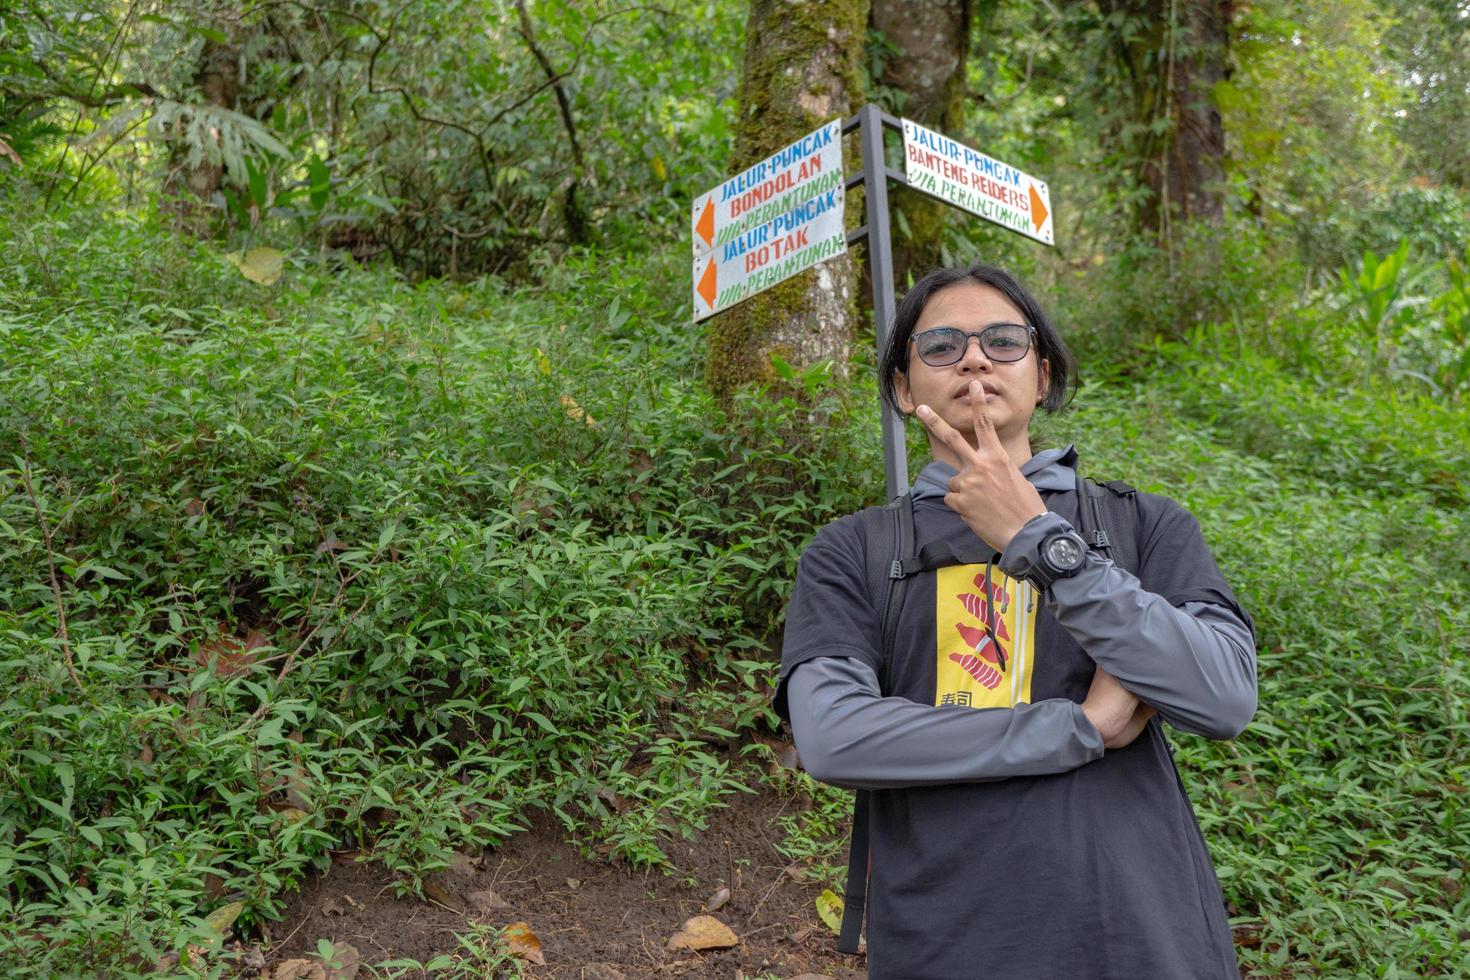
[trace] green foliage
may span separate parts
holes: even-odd
[[[853,806],[853,793],[817,782],[803,771],[792,772],[789,780],[793,785],[785,790],[795,795],[800,806],[792,813],[778,817],[777,824],[785,836],[776,848],[794,862],[801,862],[807,878],[841,894],[844,885]]]
[[[176,953],[188,970],[223,974],[225,934],[255,930],[308,872],[344,849],[392,869],[398,889],[415,893],[459,851],[496,845],[545,810],[590,854],[676,872],[665,848],[758,778],[793,797],[782,848],[821,883],[840,878],[849,797],[794,772],[762,777],[730,744],[769,729],[773,647],[798,554],[817,526],[882,496],[872,371],[837,390],[829,367],[773,363],[777,390],[744,392],[723,412],[697,383],[704,338],[688,326],[685,202],[723,172],[741,9],[726,2],[679,10],[536,2],[530,38],[513,7],[437,1],[401,18],[373,7],[23,4],[0,15],[0,138],[22,159],[0,158],[0,965],[30,974],[144,974]],[[1261,711],[1245,738],[1226,745],[1180,737],[1178,758],[1218,862],[1248,970],[1258,976],[1455,973],[1466,919],[1466,675],[1470,442],[1470,217],[1456,142],[1462,5],[1310,5],[1284,0],[1239,8],[1233,79],[1214,93],[1230,137],[1230,212],[1219,228],[1189,230],[1167,255],[1127,234],[1134,162],[1109,141],[1118,111],[1093,71],[1108,36],[1093,4],[989,8],[967,141],[1051,181],[1061,250],[1053,256],[976,219],[948,223],[945,261],[984,257],[1020,271],[1049,298],[1093,383],[1048,432],[1084,445],[1089,471],[1163,489],[1192,506],[1261,631]],[[156,206],[170,170],[221,167],[213,231],[287,252],[284,277],[269,289],[244,280],[216,246],[166,232]],[[383,964],[388,973],[515,974],[493,930],[474,929],[438,961]],[[209,104],[198,76],[205,54],[222,47],[247,68],[233,107]],[[580,161],[532,40],[554,67],[579,137]],[[332,250],[397,260],[367,274]],[[441,273],[474,278],[459,284],[409,280]]]
[[[1263,358],[1241,358],[1228,334],[1196,340],[1197,353],[1172,352],[1180,369],[1145,385],[1088,391],[1068,429],[1094,446],[1096,472],[1127,472],[1142,488],[1164,487],[1198,514],[1221,563],[1256,621],[1260,651],[1260,710],[1246,734],[1231,744],[1172,736],[1237,925],[1242,963],[1256,975],[1454,973],[1463,957],[1459,931],[1470,908],[1461,884],[1470,861],[1462,804],[1470,771],[1463,739],[1470,679],[1455,653],[1470,639],[1470,567],[1457,543],[1466,532],[1464,485],[1466,421],[1429,400],[1398,397],[1381,382],[1325,397]]]
[[[529,271],[532,262],[562,247],[676,221],[688,197],[712,181],[723,161],[728,131],[721,100],[732,91],[741,11],[724,1],[680,9],[540,1],[522,18],[516,5],[440,0],[406,12],[368,7],[154,3],[146,10],[23,1],[15,15],[0,14],[0,125],[23,161],[21,173],[47,189],[47,205],[62,197],[112,201],[135,192],[197,195],[214,232],[291,233],[313,244],[339,247],[363,258],[386,253],[411,273],[463,275]],[[208,166],[223,168],[222,180],[182,181]]]
[[[458,949],[453,953],[441,955],[426,962],[409,959],[398,959],[386,961],[377,965],[380,975],[389,980],[404,980],[408,978],[433,977],[443,980],[517,980],[522,976],[520,962],[504,949],[499,930],[485,924],[473,924],[468,932],[454,935]]]
[[[145,965],[204,936],[201,916],[222,903],[244,902],[238,930],[278,913],[284,893],[333,849],[351,848],[395,871],[400,889],[415,892],[460,849],[490,846],[520,829],[529,808],[551,810],[587,849],[642,865],[669,865],[660,842],[695,830],[750,778],[726,741],[771,724],[767,650],[801,546],[818,525],[876,496],[877,434],[852,439],[851,410],[820,371],[806,371],[803,403],[744,394],[734,425],[693,382],[700,344],[666,300],[684,265],[664,258],[610,278],[602,261],[577,256],[551,273],[547,291],[513,293],[487,279],[471,287],[427,286],[327,268],[297,256],[271,289],[245,282],[219,252],[141,224],[98,224],[78,216],[33,227],[7,221],[9,265],[0,270],[0,432],[0,679],[5,691],[0,861],[5,943],[42,964]]]
[[[1431,2],[1395,4],[1395,16],[1384,40],[1402,62],[1401,82],[1408,90],[1407,104],[1413,108],[1395,119],[1401,139],[1413,155],[1408,164],[1433,181],[1462,189],[1470,188],[1470,163],[1460,142],[1448,135],[1464,131],[1470,120],[1470,46],[1465,43],[1470,21],[1470,5],[1464,0],[1435,0]]]
[[[1058,316],[1091,375],[1130,367],[1135,358],[1161,342],[1181,340],[1201,326],[1220,323],[1251,324],[1253,329],[1269,331],[1277,316],[1291,306],[1303,276],[1289,249],[1250,222],[1234,221],[1217,228],[1202,224],[1188,227],[1172,255],[1151,242],[1136,241],[1058,278],[1054,291]]]

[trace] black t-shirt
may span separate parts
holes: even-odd
[[[1059,775],[874,791],[867,929],[871,978],[1236,978],[1238,971],[1220,887],[1157,717],[1131,745]],[[879,609],[884,597],[869,584],[863,527],[854,514],[822,529],[802,557],[787,617],[778,705],[784,716],[785,679],[797,664],[819,656],[856,656],[886,680],[884,694],[926,704],[992,708],[1056,698],[1083,702],[1096,667],[1030,588],[984,565],[956,566],[916,576],[907,589],[891,664],[882,664]],[[1143,588],[1177,605],[1199,600],[1238,608],[1191,515],[1165,497],[1139,494],[1138,575]],[[975,539],[957,514],[933,497],[915,503],[916,544]],[[1076,524],[1076,493],[1044,493],[1048,508]]]

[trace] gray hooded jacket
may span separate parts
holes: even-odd
[[[935,711],[932,706],[881,694],[876,672],[860,658],[836,655],[804,660],[784,682],[791,723],[804,768],[823,782],[853,788],[882,789],[992,780],[1064,772],[1102,757],[1103,739],[1075,701],[1057,698],[995,711]],[[1177,729],[1219,739],[1235,737],[1251,719],[1256,706],[1256,663],[1252,629],[1235,609],[1211,602],[1187,602],[1178,607],[1143,589],[1137,577],[1091,551],[1076,575],[1056,581],[1042,597],[1048,609],[1089,656]],[[1070,447],[1037,453],[1020,471],[1040,490],[1075,491],[1076,451]],[[1050,512],[1022,528],[1000,557],[999,569],[1017,576],[1044,537],[1069,523]],[[956,471],[946,463],[930,462],[912,487],[916,499],[944,496]]]

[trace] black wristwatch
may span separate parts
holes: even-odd
[[[1060,530],[1050,534],[1043,539],[1036,555],[1032,557],[1029,568],[1024,578],[1040,591],[1045,592],[1057,579],[1069,577],[1077,573],[1084,563],[1087,549],[1084,539],[1072,530]]]

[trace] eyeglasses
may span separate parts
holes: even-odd
[[[951,327],[940,327],[913,335],[911,339],[922,361],[929,366],[939,367],[958,363],[964,356],[971,337],[978,338],[982,352],[989,360],[997,362],[1013,362],[1023,359],[1030,347],[1034,329],[1024,324],[995,323],[979,331],[965,331]]]

